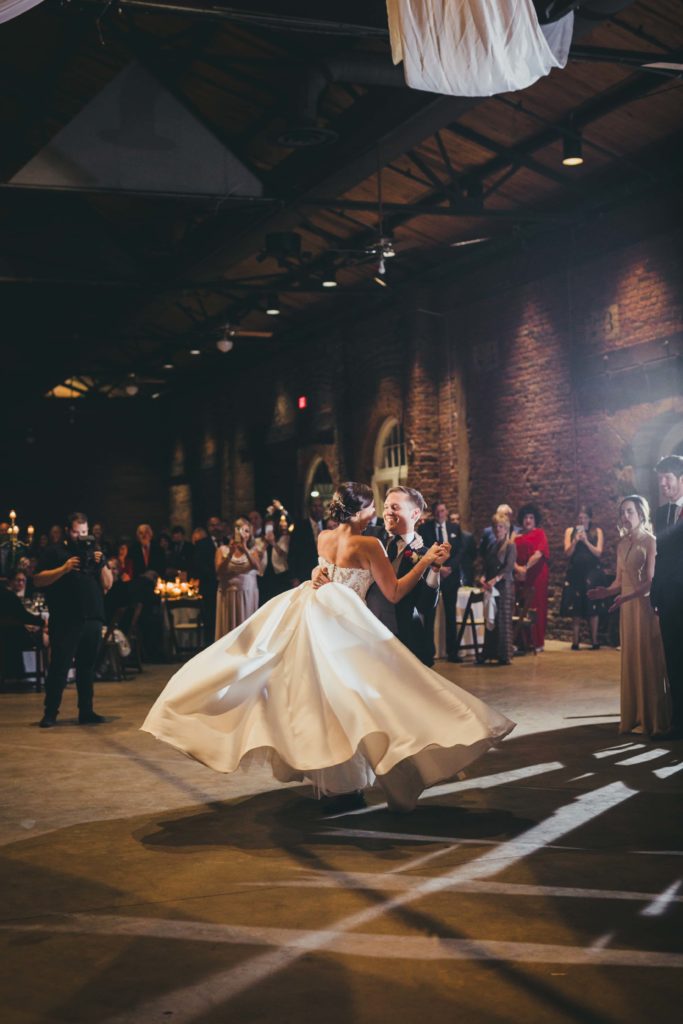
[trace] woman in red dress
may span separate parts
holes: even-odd
[[[517,520],[522,530],[514,538],[517,549],[517,558],[515,568],[515,574],[518,581],[518,595],[528,608],[535,609],[536,619],[532,627],[532,638],[537,653],[543,650],[547,617],[549,562],[549,548],[546,535],[541,526],[542,517],[539,508],[533,504],[526,504],[519,511]]]

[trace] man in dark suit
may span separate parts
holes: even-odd
[[[373,584],[368,591],[366,600],[368,608],[427,666],[432,666],[434,658],[433,646],[425,629],[424,619],[427,614],[433,614],[438,601],[440,577],[439,568],[435,565],[407,596],[394,605],[386,599],[377,585]],[[416,523],[424,511],[425,503],[419,491],[406,487],[397,487],[386,493],[384,508],[385,535],[381,538],[398,579],[407,574],[426,547],[423,539],[416,531]]]
[[[132,563],[134,579],[147,574],[152,578],[156,576],[164,576],[166,568],[166,561],[163,549],[154,539],[154,534],[150,524],[142,523],[136,529],[136,541],[131,546],[129,554]]]
[[[683,456],[673,454],[660,459],[654,468],[657,475],[661,495],[664,499],[664,503],[655,510],[654,525],[655,534],[659,538],[665,530],[674,525],[683,514]]]
[[[658,611],[661,634],[664,648],[672,702],[672,722],[670,731],[657,735],[658,739],[683,739],[683,514],[676,522],[657,537],[657,551],[654,576],[650,593],[651,604]]]
[[[380,538],[384,537],[386,533],[385,526],[382,518],[376,515],[375,515],[362,533],[366,536],[372,536]]]
[[[171,532],[171,546],[168,555],[168,564],[170,569],[175,573],[185,573],[186,575],[190,573],[193,550],[191,544],[187,542],[184,528],[181,526],[174,526]]]
[[[292,586],[296,587],[302,582],[310,579],[314,569],[318,564],[317,542],[319,534],[324,527],[323,521],[324,511],[322,502],[319,497],[312,497],[309,502],[308,517],[296,524],[291,536],[289,551],[289,570]]]
[[[450,544],[451,554],[440,570],[440,583],[443,596],[446,625],[446,645],[448,660],[459,661],[456,648],[457,631],[456,622],[456,606],[458,590],[461,585],[472,586],[474,581],[474,563],[476,555],[476,548],[473,535],[462,530],[459,522],[451,522],[446,504],[438,499],[432,505],[432,519],[424,523],[420,531],[427,547],[435,543]],[[434,652],[434,638],[435,608],[425,615],[425,626],[433,658]]]
[[[191,575],[199,580],[200,592],[203,599],[203,616],[207,639],[212,643],[215,635],[215,623],[217,592],[217,581],[215,565],[216,551],[223,541],[224,528],[220,517],[212,516],[207,520],[206,531],[205,535],[197,539],[192,546]]]

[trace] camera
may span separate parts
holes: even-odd
[[[98,570],[99,564],[95,558],[95,552],[100,550],[93,535],[88,535],[79,538],[76,544],[77,552],[80,562],[80,571],[85,572],[93,572]]]

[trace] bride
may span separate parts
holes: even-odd
[[[411,811],[425,788],[451,778],[514,729],[514,723],[424,665],[368,610],[364,598],[373,581],[389,601],[396,604],[414,588],[430,565],[446,557],[441,545],[434,545],[398,580],[379,539],[361,535],[375,513],[371,488],[357,482],[341,484],[330,505],[330,516],[339,523],[338,529],[321,532],[318,542],[319,562],[333,582],[316,590],[310,581],[269,601],[245,622],[188,662],[173,676],[150,711],[141,728],[219,772],[232,772],[256,759],[267,760],[277,781],[310,781],[320,795],[351,794],[378,783],[392,809]]]

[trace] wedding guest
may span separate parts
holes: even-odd
[[[261,553],[252,534],[251,524],[245,516],[235,520],[233,538],[226,544],[221,544],[215,554],[215,568],[218,585],[217,592],[215,637],[216,641],[247,620],[258,608],[259,595],[257,581],[265,568],[265,557]]]
[[[160,574],[165,579],[174,579],[176,574],[175,570],[171,563],[172,542],[170,533],[167,531],[161,531],[159,535],[158,542],[163,554],[164,562],[164,572]]]
[[[291,536],[289,554],[289,566],[291,583],[293,587],[299,586],[301,582],[310,579],[312,571],[318,564],[317,541],[319,535],[323,528],[324,508],[320,497],[313,497],[309,500],[308,517],[297,524]]]
[[[166,563],[163,550],[159,543],[154,539],[154,532],[149,524],[143,523],[136,528],[136,541],[131,545],[129,553],[133,568],[133,574],[134,578],[145,575],[155,580],[158,575],[163,577],[166,567]]]
[[[518,524],[521,530],[514,538],[517,549],[517,561],[515,567],[515,574],[518,581],[518,599],[522,601],[526,608],[535,610],[535,620],[532,626],[532,639],[535,649],[539,653],[543,651],[547,618],[549,563],[550,552],[547,537],[541,526],[542,516],[539,507],[532,502],[521,507],[518,514]]]
[[[61,543],[64,539],[64,532],[61,525],[56,524],[51,526],[48,532],[49,540],[49,545],[56,545]]]
[[[286,516],[282,515],[275,520],[266,520],[262,541],[264,545],[265,568],[259,582],[261,604],[282,593],[290,587],[288,558],[290,542],[289,524]]]
[[[113,554],[113,545],[106,537],[104,527],[101,522],[95,522],[92,526],[92,534],[98,547],[104,554],[108,558]]]
[[[256,509],[252,509],[248,514],[247,518],[249,519],[252,529],[252,534],[255,540],[263,536],[264,526],[264,521],[260,512]]]
[[[32,596],[32,580],[28,573],[20,565],[8,574],[7,583],[7,588],[11,591],[23,602]]]
[[[511,531],[510,519],[500,513],[495,513],[492,519],[492,527],[494,534],[494,542],[487,547],[484,563],[484,574],[480,579],[481,587],[490,594],[497,590],[495,601],[495,617],[493,629],[485,628],[483,657],[484,661],[496,658],[501,665],[510,664],[513,653],[513,616],[515,600],[514,572],[517,553],[516,546],[510,535]]]
[[[620,608],[621,672],[621,713],[620,732],[650,735],[667,732],[671,725],[670,695],[666,674],[664,653],[658,619],[648,599],[655,568],[656,542],[651,530],[649,506],[645,498],[634,494],[623,498],[619,506],[619,528],[622,536],[617,548],[617,576],[609,587],[597,587],[588,591],[589,600],[598,600],[616,597],[609,611]]]
[[[593,650],[600,649],[597,638],[598,624],[598,605],[587,597],[588,590],[604,583],[604,577],[601,571],[600,562],[604,548],[604,540],[603,531],[592,523],[592,507],[582,503],[576,517],[576,525],[565,530],[564,541],[564,551],[568,558],[569,562],[561,599],[560,615],[573,618],[573,635],[572,650],[579,650],[581,619],[587,619],[589,624]]]
[[[324,527],[325,530],[333,530],[337,528],[339,524],[331,517],[325,520]]]
[[[183,575],[186,580],[191,569],[192,553],[192,545],[187,542],[184,527],[177,525],[171,529],[171,547],[168,558],[169,566],[174,573]]]
[[[218,516],[212,516],[207,519],[206,530],[201,527],[202,535],[196,529],[193,534],[192,577],[199,580],[200,593],[203,599],[204,619],[205,626],[208,636],[214,636],[216,625],[217,580],[215,567],[216,553],[223,540],[224,532],[221,520]]]
[[[456,607],[458,591],[461,585],[470,586],[474,583],[474,561],[476,550],[473,536],[462,530],[460,524],[450,522],[448,509],[444,501],[436,500],[431,507],[432,517],[420,527],[419,532],[428,548],[434,543],[449,544],[451,548],[450,554],[439,570],[441,599],[444,607],[447,658],[451,661],[459,660],[457,649]],[[434,642],[435,621],[438,609],[427,609],[424,619],[425,629],[432,652],[432,658],[436,654]]]
[[[660,459],[654,469],[657,474],[660,492],[665,502],[656,509],[654,520],[655,534],[659,537],[664,531],[674,525],[683,515],[683,456],[673,454]]]
[[[134,567],[129,551],[129,545],[127,540],[121,540],[118,546],[116,555],[117,577],[120,581],[126,583],[132,581],[134,574]]]
[[[495,531],[493,526],[488,526],[483,530],[479,548],[479,554],[482,560],[485,560],[486,551],[490,544],[495,543]],[[507,518],[510,525],[510,536],[512,537],[517,531],[514,521],[513,511],[510,505],[502,503],[498,506],[495,515],[501,515]]]
[[[0,630],[2,634],[2,642],[0,646],[0,656],[2,660],[0,667],[0,674],[13,678],[21,678],[24,674],[23,651],[35,649],[37,633],[41,631],[43,626],[42,617],[29,612],[23,603],[26,580],[20,578],[24,575],[16,570],[10,574],[7,586],[0,587]]]
[[[656,739],[683,739],[683,516],[679,516],[677,522],[658,537],[654,576],[650,596],[651,604],[658,611],[660,629],[664,648],[672,706],[671,728],[666,732],[658,733]]]

